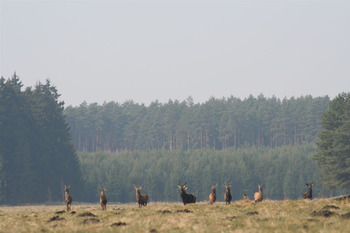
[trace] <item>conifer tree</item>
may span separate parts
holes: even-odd
[[[331,189],[350,188],[350,93],[342,93],[330,102],[328,109],[322,116],[321,122],[324,129],[319,132],[319,142],[317,142],[318,152],[314,157],[320,166],[322,183],[323,183],[324,187]]]

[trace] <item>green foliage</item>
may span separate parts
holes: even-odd
[[[247,145],[258,147],[268,147],[272,148],[285,145],[297,145],[315,142],[317,138],[317,134],[321,128],[320,117],[327,107],[329,100],[328,96],[314,98],[310,96],[280,100],[274,97],[269,99],[260,94],[257,98],[252,96],[243,100],[233,97],[218,99],[212,98],[201,104],[194,104],[191,98],[182,102],[171,100],[167,103],[163,104],[157,101],[153,102],[147,107],[142,104],[137,104],[131,101],[121,104],[114,102],[104,103],[103,105],[82,103],[79,107],[68,106],[64,112],[71,129],[73,141],[78,151],[86,151],[90,152],[103,151],[162,150],[191,150],[204,149],[225,150],[229,148],[242,148]]]
[[[286,146],[273,149],[252,147],[222,151],[213,150],[177,151],[162,150],[158,151],[143,151],[112,153],[99,153],[80,152],[78,155],[82,169],[89,191],[86,201],[98,201],[99,196],[97,190],[101,188],[106,188],[109,199],[114,202],[135,202],[135,193],[133,189],[133,184],[138,185],[144,184],[143,192],[147,193],[152,201],[180,201],[179,191],[177,185],[179,180],[187,183],[189,193],[194,193],[199,201],[207,200],[212,185],[218,184],[217,193],[218,201],[223,201],[225,189],[223,183],[233,183],[231,190],[234,201],[241,199],[244,193],[248,194],[252,199],[259,183],[264,186],[264,196],[268,199],[302,199],[303,193],[307,191],[306,182],[314,182],[314,197],[326,195],[326,191],[321,189],[318,182],[318,167],[312,159],[312,155],[317,150],[313,144],[306,144],[297,146]]]
[[[317,142],[318,150],[314,157],[320,166],[322,182],[324,186],[330,189],[338,188],[350,188],[350,93],[347,94],[343,93],[339,95],[329,103],[329,108],[322,116],[321,122],[324,129],[319,132],[320,141]]]
[[[22,84],[15,73],[12,78],[7,80],[1,77],[0,84],[0,198],[0,203],[13,204],[50,201],[61,201],[63,197],[63,188],[64,184],[69,184],[82,187],[81,180],[81,175],[75,149],[71,141],[70,132],[63,113],[63,102],[58,101],[59,95],[55,87],[52,86],[48,80],[45,84],[38,83],[34,89],[28,88],[24,91],[21,90]]]

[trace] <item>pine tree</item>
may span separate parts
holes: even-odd
[[[320,131],[318,136],[320,140],[317,144],[318,148],[318,152],[314,157],[320,166],[322,183],[323,183],[324,187],[331,189],[350,188],[350,93],[343,93],[339,95],[329,103],[329,108],[322,116],[321,122],[324,129]]]
[[[71,139],[68,125],[63,114],[63,102],[58,101],[59,95],[55,87],[48,81],[44,84],[39,83],[34,89],[28,88],[24,91],[21,90],[22,84],[15,72],[12,77],[6,81],[1,77],[0,84],[0,198],[0,203],[11,204],[16,204],[33,202],[37,203],[47,201],[60,201],[63,197],[63,190],[64,184],[69,184],[77,190],[81,189],[82,184],[80,170],[75,149]]]

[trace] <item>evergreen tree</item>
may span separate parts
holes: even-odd
[[[71,141],[71,137],[68,125],[63,114],[64,107],[64,103],[58,100],[59,95],[55,87],[48,81],[44,84],[39,83],[34,89],[28,88],[24,91],[21,90],[22,84],[15,72],[13,78],[6,80],[1,77],[0,84],[0,198],[0,203],[13,204],[26,203],[33,202],[37,203],[47,201],[60,201],[64,198],[63,188],[66,183],[78,190],[82,188],[81,176],[79,164],[74,146]]]
[[[324,129],[319,132],[319,142],[317,142],[318,152],[314,157],[320,166],[322,183],[326,187],[330,189],[350,188],[350,93],[343,93],[339,95],[329,103],[329,108],[322,116],[321,122]]]

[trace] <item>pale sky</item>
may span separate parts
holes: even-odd
[[[262,93],[267,97],[275,96],[282,99],[307,95],[335,97],[338,93],[350,91],[350,1],[163,1],[36,1],[20,1],[0,0],[0,41],[0,75],[7,79],[16,71],[25,86],[33,86],[39,81],[44,82],[48,78],[56,87],[66,105],[77,106],[84,101],[101,104],[105,101],[115,101],[121,103],[130,100],[147,105],[156,100],[165,104],[169,99],[182,101],[192,96],[195,103],[204,102],[211,97],[221,98],[233,96],[243,99],[250,95],[257,96]]]

